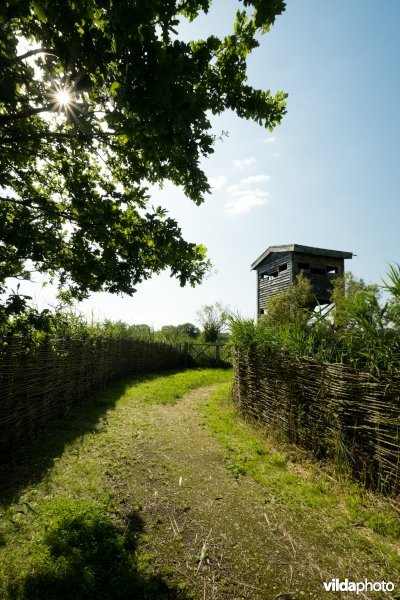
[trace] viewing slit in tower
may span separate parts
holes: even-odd
[[[251,269],[257,271],[257,302],[258,316],[264,314],[264,308],[269,298],[280,292],[288,289],[295,281],[298,274],[302,272],[310,281],[319,304],[329,304],[330,300],[332,280],[344,274],[344,260],[352,258],[354,253],[293,244],[285,245],[271,246],[252,263]]]

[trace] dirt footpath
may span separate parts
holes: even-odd
[[[192,391],[174,405],[123,404],[115,417],[119,426],[132,431],[132,436],[123,435],[124,443],[119,450],[121,459],[108,474],[122,517],[126,518],[131,510],[138,511],[146,526],[139,542],[140,554],[145,557],[145,568],[151,573],[160,573],[182,591],[183,597],[199,599],[243,599],[261,600],[328,599],[330,595],[323,590],[322,581],[330,581],[338,567],[346,569],[361,580],[372,575],[364,558],[359,564],[352,554],[351,541],[341,532],[339,548],[331,530],[324,531],[312,520],[299,522],[297,512],[273,503],[263,488],[247,476],[235,480],[228,471],[224,459],[224,451],[203,424],[201,406],[207,399],[213,388],[201,388]],[[370,596],[359,593],[358,598],[391,598],[388,594],[375,593]],[[340,593],[341,598],[356,598],[355,594]]]

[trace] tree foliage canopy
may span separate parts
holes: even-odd
[[[160,333],[162,338],[170,343],[186,341],[188,339],[195,339],[200,336],[200,331],[194,324],[190,323],[176,325],[166,325],[161,328]]]
[[[62,292],[80,300],[96,290],[132,294],[140,282],[169,267],[181,285],[199,283],[209,267],[204,247],[184,240],[177,222],[160,207],[151,205],[147,186],[168,180],[181,187],[190,200],[200,205],[210,188],[199,161],[213,152],[216,137],[211,130],[210,117],[229,109],[272,130],[285,113],[285,94],[254,89],[246,83],[246,58],[258,45],[257,34],[267,31],[285,7],[284,0],[243,0],[242,9],[237,12],[232,34],[220,39],[214,36],[188,43],[179,39],[176,29],[181,18],[193,19],[208,9],[212,0],[3,0],[0,7],[0,162],[0,285],[9,277],[27,277],[30,268],[56,279]]]
[[[297,324],[306,325],[310,318],[310,307],[314,307],[317,303],[315,295],[310,280],[301,273],[297,277],[295,283],[287,290],[282,291],[271,297],[269,299],[265,308],[266,312],[260,319],[261,324],[267,326],[280,326],[290,324]]]
[[[230,313],[228,307],[223,306],[221,302],[216,302],[215,304],[202,306],[200,310],[197,313],[197,320],[200,324],[203,330],[204,341],[212,343],[217,341],[219,336],[224,329],[228,321],[228,318]]]
[[[380,294],[379,287],[375,284],[366,284],[364,280],[355,276],[351,272],[347,272],[342,276],[333,281],[331,298],[333,306],[333,315],[335,327],[339,330],[346,330],[354,325],[354,319],[351,317],[355,310],[355,306],[360,302],[364,302],[367,297],[374,298],[377,306]]]

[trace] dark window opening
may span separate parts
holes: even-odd
[[[336,266],[327,266],[327,273],[330,274],[338,274],[338,267]]]
[[[303,262],[298,262],[297,265],[298,269],[301,270],[308,270],[309,268],[309,263]]]
[[[281,272],[287,270],[287,263],[280,265],[279,268],[279,272]]]
[[[315,275],[325,275],[326,273],[326,268],[324,267],[318,267],[314,266],[316,267],[311,267],[310,272]]]

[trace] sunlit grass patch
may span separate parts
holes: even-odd
[[[173,404],[187,392],[198,387],[231,381],[233,372],[229,369],[191,369],[185,371],[158,376],[150,379],[144,375],[139,377],[133,381],[131,385],[128,385],[121,399],[125,401],[134,400],[149,404]]]

